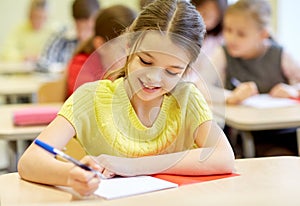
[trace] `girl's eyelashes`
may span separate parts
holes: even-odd
[[[152,63],[144,60],[144,59],[139,56],[138,56],[141,62],[146,65],[151,65]]]
[[[154,63],[146,61],[140,56],[138,56],[140,60],[140,62],[144,65],[151,65]],[[174,72],[168,69],[165,69],[165,71],[168,75],[175,76],[179,74],[178,72]]]
[[[173,76],[178,75],[178,73],[177,72],[173,72],[167,69],[165,69],[166,73]]]

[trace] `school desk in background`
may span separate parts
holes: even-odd
[[[9,164],[7,168],[8,172],[12,172],[16,171],[17,166],[17,162],[20,155],[25,151],[27,144],[26,146],[26,141],[35,139],[46,126],[49,121],[53,118],[55,111],[58,111],[62,104],[63,103],[55,103],[51,104],[16,104],[0,105],[0,112],[1,116],[0,121],[0,139],[8,142],[8,148]],[[17,120],[19,124],[26,124],[28,125],[16,126],[14,120],[14,114],[20,115],[20,111],[23,115],[28,116],[29,111],[35,112],[35,115],[41,114],[41,112],[45,112],[46,118],[44,117],[41,119],[36,119],[36,116],[26,118],[20,121],[20,119]],[[47,111],[44,110],[47,108]]]
[[[255,150],[254,139],[250,131],[283,129],[300,127],[300,105],[297,101],[288,99],[282,101],[275,100],[276,103],[272,103],[268,105],[265,105],[266,99],[270,99],[263,96],[261,100],[257,102],[249,101],[249,105],[245,104],[235,105],[226,105],[225,109],[225,113],[220,112],[215,108],[213,108],[213,112],[223,118],[225,118],[225,122],[228,126],[237,130],[241,134],[242,138],[243,156],[246,157],[255,157]],[[300,156],[300,131],[297,134],[297,142],[298,152]],[[257,97],[253,97],[254,99]]]

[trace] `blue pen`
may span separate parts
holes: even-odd
[[[241,83],[237,78],[232,77],[231,79],[231,83],[234,87],[238,87]]]
[[[71,162],[77,166],[83,169],[88,171],[92,171],[94,173],[99,177],[102,179],[106,179],[106,178],[103,174],[98,171],[93,169],[77,160],[68,155],[61,151],[51,146],[40,140],[36,139],[35,139],[34,143],[47,151],[55,155],[55,156],[59,156],[68,161]]]

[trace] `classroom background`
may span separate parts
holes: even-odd
[[[277,40],[286,48],[292,53],[296,55],[300,54],[300,43],[297,41],[300,34],[300,27],[298,27],[296,22],[300,17],[300,13],[297,11],[300,6],[300,1],[290,0],[270,0],[273,8],[273,23],[272,21],[274,35]],[[13,27],[19,23],[26,17],[27,7],[29,0],[0,0],[0,12],[1,16],[0,21],[0,50],[2,49],[3,43],[9,32]],[[51,11],[50,20],[53,25],[56,26],[69,25],[72,21],[70,7],[72,0],[50,0],[50,7]],[[99,0],[102,8],[104,8],[113,4],[124,4],[136,10],[139,10],[139,0]],[[237,0],[228,0],[229,3],[235,2]]]
[[[272,25],[275,39],[279,42],[297,59],[299,59],[300,49],[300,44],[298,40],[300,33],[300,27],[297,26],[297,20],[300,19],[300,14],[298,10],[300,6],[300,1],[292,0],[270,0],[273,11],[273,20]],[[0,0],[0,12],[1,16],[0,21],[0,52],[3,47],[3,44],[9,32],[14,27],[26,18],[28,5],[30,0]],[[50,21],[53,26],[58,27],[69,25],[72,21],[70,5],[72,4],[73,0],[50,0]],[[139,0],[100,0],[101,7],[104,8],[114,4],[124,4],[138,11],[139,9]],[[6,162],[6,156],[4,147],[4,143],[0,141],[0,169],[9,163]],[[228,0],[229,4],[234,2],[237,0]]]

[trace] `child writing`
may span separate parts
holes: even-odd
[[[223,26],[224,46],[217,49],[212,58],[212,62],[222,79],[226,94],[226,104],[239,104],[244,100],[259,93],[267,93],[275,97],[281,97],[286,98],[299,96],[297,85],[296,83],[300,82],[300,67],[279,44],[274,41],[270,33],[271,7],[268,1],[264,0],[239,0],[234,4],[230,5],[225,13]],[[253,131],[252,134],[258,147],[264,145],[262,150],[257,149],[256,156],[275,155],[284,155],[276,148],[284,146],[286,151],[285,154],[293,154],[295,142],[295,129],[286,130]],[[284,143],[281,139],[285,139]]]
[[[232,149],[226,137],[223,132],[212,119],[212,114],[199,90],[191,83],[180,81],[189,66],[199,55],[205,31],[205,27],[202,18],[192,5],[188,1],[166,0],[158,0],[146,6],[128,29],[129,36],[125,36],[128,56],[124,67],[106,74],[117,78],[113,81],[109,80],[101,80],[85,84],[78,88],[64,104],[59,114],[54,120],[37,138],[59,149],[63,148],[72,137],[76,137],[89,155],[80,160],[109,178],[115,175],[130,176],[146,174],[162,173],[188,175],[200,175],[230,173],[234,170],[234,157]],[[56,159],[48,153],[32,144],[22,156],[18,164],[19,175],[24,179],[45,184],[69,186],[82,195],[88,195],[93,193],[101,182],[92,172],[86,171],[69,163],[63,162]]]
[[[90,39],[80,46],[71,60],[68,66],[67,79],[67,92],[69,97],[74,91],[74,90],[82,84],[89,81],[93,81],[101,79],[104,72],[102,66],[101,58],[101,54],[95,53],[91,55],[96,49],[100,47],[106,42],[112,39],[117,37],[125,28],[131,24],[136,17],[136,12],[128,7],[121,5],[115,5],[101,10],[97,17],[95,24],[94,32],[94,36]],[[86,70],[81,70],[84,64],[90,64],[85,66]],[[79,78],[76,77],[80,74]]]
[[[229,6],[224,18],[224,29],[223,33],[225,44],[222,48],[217,49],[212,60],[224,83],[224,88],[230,91],[226,99],[227,104],[238,104],[250,96],[260,93],[268,93],[273,96],[278,97],[299,97],[297,86],[292,84],[300,82],[300,66],[296,64],[283,48],[271,39],[270,30],[271,8],[268,2],[264,0],[240,0],[236,3]]]

